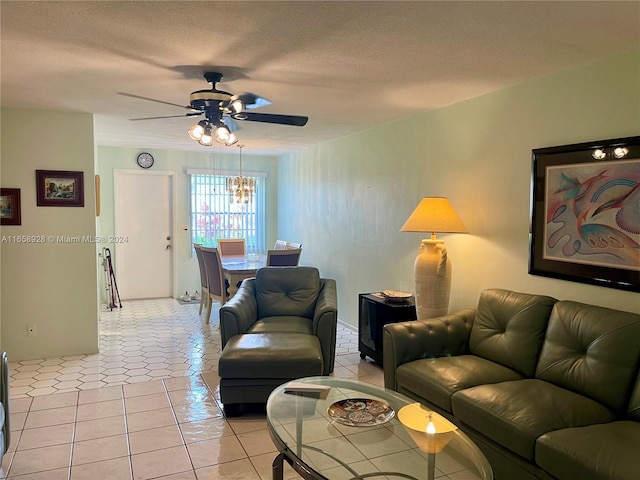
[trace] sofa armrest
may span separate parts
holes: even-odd
[[[466,309],[456,313],[424,320],[408,321],[388,324],[384,326],[383,335],[383,359],[385,388],[396,390],[396,369],[402,364],[419,359],[459,355],[467,353],[470,333],[476,313],[476,309]]]
[[[328,375],[334,370],[337,322],[337,294],[336,281],[333,279],[321,279],[321,288],[316,302],[313,320],[313,332],[318,338],[321,345],[324,363],[323,368],[323,375]]]
[[[222,345],[222,349],[231,337],[237,335],[246,333],[250,326],[254,324],[257,320],[258,310],[255,292],[255,278],[248,278],[243,281],[240,287],[234,296],[220,308],[220,326]]]

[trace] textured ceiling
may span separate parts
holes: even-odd
[[[185,113],[180,108],[121,96],[116,92],[126,92],[187,106],[190,92],[209,87],[201,75],[208,70],[219,70],[226,76],[219,88],[235,93],[252,92],[269,99],[273,104],[254,111],[310,116],[305,128],[239,121],[238,136],[249,152],[270,152],[275,154],[317,143],[490,92],[534,78],[640,48],[640,2],[554,2],[459,2],[403,1],[205,2],[95,1],[33,2],[1,1],[1,105],[95,113],[97,144],[158,148],[203,150],[185,133],[194,120],[185,117],[132,123],[128,118]]]

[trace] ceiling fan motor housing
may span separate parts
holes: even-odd
[[[228,103],[233,95],[231,93],[222,91],[208,89],[210,90],[200,90],[190,93],[190,106],[195,109],[204,110],[213,107],[217,108],[222,107]]]

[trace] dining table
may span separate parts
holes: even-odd
[[[250,253],[244,256],[229,256],[221,257],[221,262],[224,275],[229,282],[229,297],[232,298],[237,291],[240,283],[246,278],[254,277],[258,269],[263,268],[266,264],[266,255],[262,254]]]

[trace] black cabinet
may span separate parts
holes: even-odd
[[[408,301],[402,302],[392,302],[387,300],[383,297],[368,293],[363,293],[359,295],[359,350],[361,359],[368,356],[381,366],[383,361],[383,347],[382,340],[383,328],[385,324],[408,320],[416,320],[416,314],[414,298],[412,296]]]

